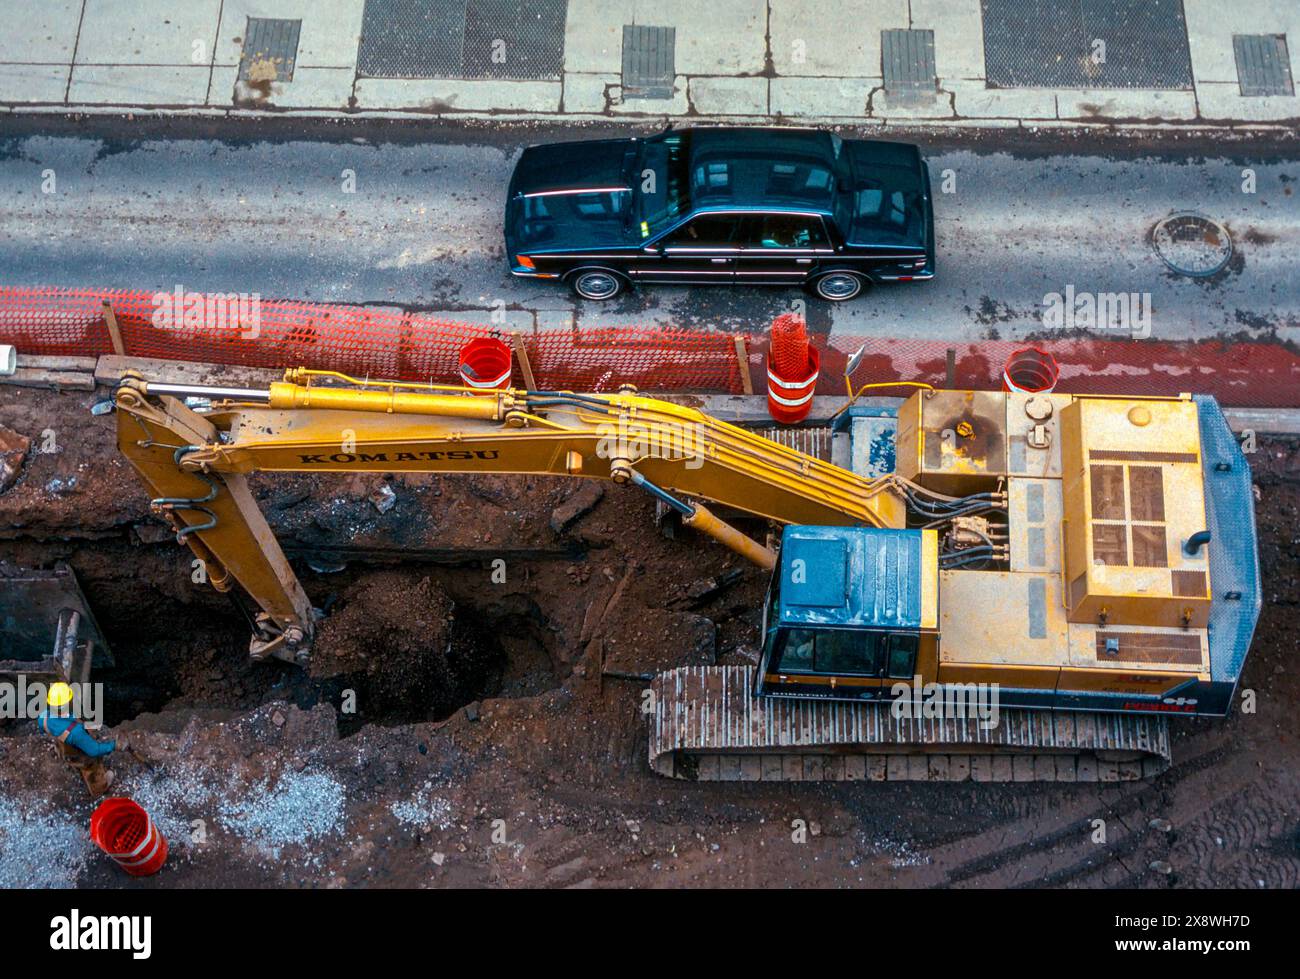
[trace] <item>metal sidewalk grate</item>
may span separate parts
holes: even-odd
[[[638,25],[624,25],[623,30],[622,59],[622,98],[657,99],[672,99],[675,76],[675,28]]]
[[[882,71],[885,90],[889,93],[934,93],[936,89],[936,73],[934,47],[934,32],[930,30],[891,29],[881,31],[882,53]]]
[[[559,78],[563,68],[566,0],[397,0],[366,0],[358,56],[358,74],[365,77],[406,78],[445,78],[535,80]]]
[[[301,20],[248,17],[247,21],[238,76],[240,82],[291,82],[293,77],[301,28]]]
[[[981,0],[987,83],[990,88],[1029,87],[1110,89],[1139,88],[1173,90],[1191,90],[1192,74],[1182,0]]]
[[[1234,35],[1233,42],[1241,96],[1295,95],[1285,35]]]

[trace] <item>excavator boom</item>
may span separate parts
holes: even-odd
[[[373,384],[333,373],[296,370],[265,390],[156,385],[128,375],[118,387],[119,447],[152,491],[155,508],[169,517],[220,590],[237,582],[262,610],[253,652],[301,661],[310,645],[313,623],[308,601],[245,486],[244,475],[257,471],[471,472],[557,475],[608,479],[644,487],[680,510],[685,522],[770,570],[774,553],[724,522],[699,503],[684,503],[674,493],[705,499],[786,524],[903,526],[904,500],[889,478],[870,480],[684,406],[626,392],[615,395],[513,391],[469,394],[458,388],[394,383]]]

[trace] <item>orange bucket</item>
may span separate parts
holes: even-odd
[[[107,854],[129,875],[139,877],[151,875],[158,872],[164,864],[168,853],[167,841],[144,809],[129,798],[116,797],[103,800],[91,815],[90,830],[92,841]]]
[[[1059,378],[1059,366],[1052,355],[1038,348],[1025,348],[1014,352],[1008,359],[1004,367],[1003,376],[1003,389],[1009,393],[1026,393],[1035,394],[1052,392]]]
[[[509,387],[513,365],[512,352],[506,344],[495,338],[484,337],[471,340],[462,348],[459,358],[459,372],[464,386],[484,391],[505,389]]]

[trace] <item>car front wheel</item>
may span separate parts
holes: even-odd
[[[832,272],[818,278],[813,284],[812,289],[815,295],[824,300],[838,302],[847,301],[855,298],[864,291],[864,280],[859,276],[850,272]]]
[[[580,272],[573,277],[571,285],[575,293],[581,298],[594,301],[610,300],[624,291],[625,281],[617,274],[606,270],[594,269]]]

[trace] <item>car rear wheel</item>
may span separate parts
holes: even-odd
[[[593,269],[578,272],[570,282],[575,293],[581,298],[594,301],[610,300],[625,290],[625,280],[617,274],[603,269]]]
[[[813,283],[812,290],[815,295],[824,300],[836,302],[848,301],[855,298],[863,292],[865,287],[864,280],[859,276],[850,272],[836,271],[822,276]]]

